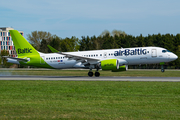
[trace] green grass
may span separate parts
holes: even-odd
[[[38,75],[55,76],[87,76],[88,70],[30,70],[24,69],[26,70],[0,70],[0,74],[3,75]],[[159,70],[128,70],[130,71],[118,72],[104,71],[100,71],[101,76],[141,76],[158,77],[180,77],[180,71],[178,70],[167,70],[163,73]],[[94,70],[93,72],[95,72]]]
[[[100,81],[0,81],[0,119],[42,119],[110,119],[117,120],[121,119],[125,120],[129,119],[133,120],[146,119],[180,119],[180,82],[122,82]]]

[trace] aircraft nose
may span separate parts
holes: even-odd
[[[178,56],[174,54],[172,54],[170,58],[170,59],[175,60],[179,57]]]

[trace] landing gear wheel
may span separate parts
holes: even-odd
[[[165,72],[164,66],[162,64],[161,67],[161,72]]]
[[[91,77],[93,76],[93,72],[88,72],[88,76]]]
[[[95,72],[95,76],[98,77],[100,76],[100,73],[99,72]]]
[[[161,69],[161,72],[165,72],[165,70],[163,69]]]

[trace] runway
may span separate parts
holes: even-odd
[[[28,76],[26,75],[27,76],[12,75],[14,76],[10,75],[12,76],[0,76],[0,80],[57,80],[55,81],[59,80],[74,81],[153,81],[170,82],[180,82],[180,77],[89,77],[73,76]]]

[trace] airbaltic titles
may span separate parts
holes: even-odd
[[[116,51],[114,52],[114,56],[121,56],[126,55],[124,56],[133,55],[146,55],[147,54],[147,50],[145,49],[139,48],[141,49],[137,48],[139,49],[128,49]]]

